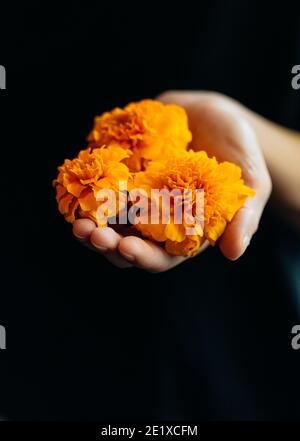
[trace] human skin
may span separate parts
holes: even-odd
[[[232,161],[241,167],[245,183],[256,190],[256,195],[248,199],[245,204],[236,214],[225,230],[218,243],[223,255],[230,260],[235,260],[243,255],[258,227],[265,206],[270,196],[273,182],[275,200],[280,203],[280,213],[286,213],[287,218],[299,226],[300,200],[300,134],[279,126],[267,120],[228,97],[214,92],[172,91],[161,94],[158,99],[165,103],[176,103],[185,108],[188,115],[190,129],[193,135],[193,139],[189,147],[195,150],[204,148],[210,156],[215,156],[220,161]],[[133,236],[122,236],[110,227],[99,228],[89,219],[77,219],[73,225],[73,234],[82,244],[102,255],[113,264],[120,268],[138,267],[151,272],[161,272],[169,270],[189,258],[178,256],[170,256],[159,244]],[[200,253],[209,245],[205,243],[200,249]]]

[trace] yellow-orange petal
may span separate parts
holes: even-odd
[[[67,193],[66,195],[62,197],[59,201],[58,206],[60,213],[64,215],[64,214],[68,213],[70,204],[72,203],[73,199],[74,199],[72,195]]]
[[[90,191],[85,192],[85,194],[79,198],[78,197],[78,201],[82,210],[85,211],[97,210],[98,205],[94,194],[92,190],[88,190]]]
[[[186,234],[185,233],[185,228],[183,224],[175,224],[172,219],[171,219],[169,223],[166,225],[165,230],[165,234],[167,238],[168,239],[172,241],[181,242],[185,239]]]
[[[185,240],[181,242],[175,242],[168,240],[166,241],[165,248],[168,253],[172,255],[189,257],[187,256],[194,256],[199,250],[204,240],[201,237],[197,236],[186,236]]]

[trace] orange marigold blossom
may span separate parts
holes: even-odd
[[[131,171],[135,172],[143,170],[148,160],[159,160],[164,157],[172,155],[175,150],[185,150],[192,137],[188,127],[188,122],[185,110],[181,107],[175,104],[164,104],[157,100],[146,99],[139,102],[131,103],[127,105],[124,109],[116,108],[110,112],[106,112],[95,118],[94,126],[88,137],[89,145],[92,148],[98,147],[104,144],[109,145],[112,143],[116,143],[123,148],[131,150],[132,155],[124,160]]]
[[[166,189],[170,191],[180,189],[183,204],[184,192],[189,189],[191,194],[192,213],[197,220],[194,211],[196,194],[199,189],[203,191],[203,209],[204,221],[203,228],[197,228],[196,220],[194,224],[178,223],[174,222],[174,209],[169,211],[170,215],[168,222],[163,221],[161,215],[159,223],[154,225],[150,222],[137,223],[135,227],[145,237],[165,243],[165,248],[169,254],[188,256],[196,254],[206,238],[213,245],[223,233],[228,222],[230,222],[235,214],[242,206],[248,197],[254,195],[255,191],[244,184],[240,167],[230,162],[218,163],[215,157],[211,158],[203,151],[188,151],[175,151],[173,157],[166,159],[149,163],[147,169],[136,174],[134,178],[134,186],[146,190],[150,198],[152,189]],[[160,199],[160,208],[162,215],[165,210],[163,199]],[[187,227],[196,227],[193,234],[187,234]]]
[[[76,158],[72,160],[66,159],[63,165],[58,168],[59,172],[57,178],[52,182],[56,189],[56,198],[59,210],[64,216],[67,221],[73,223],[77,216],[90,219],[96,222],[100,226],[97,220],[97,210],[101,202],[97,201],[97,195],[100,189],[108,189],[119,192],[119,181],[130,181],[132,178],[127,166],[121,161],[129,157],[130,153],[118,146],[112,145],[108,147],[95,148],[93,151],[89,148],[81,151]],[[119,202],[116,210],[121,209]],[[108,215],[115,215],[118,213],[108,213]]]

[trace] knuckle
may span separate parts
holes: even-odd
[[[164,101],[172,101],[176,100],[176,96],[177,97],[179,92],[174,90],[169,90],[165,91],[160,94],[159,94],[157,98]]]
[[[217,92],[212,91],[208,91],[203,94],[200,101],[199,100],[199,105],[203,106],[207,109],[211,109],[218,110],[221,112],[225,112],[223,111],[229,109],[231,110],[232,106],[232,104],[229,98],[222,94]]]

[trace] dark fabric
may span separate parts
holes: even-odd
[[[273,3],[256,1],[198,1],[196,6],[175,6],[165,11],[140,4],[140,11],[125,5],[72,6],[69,10],[54,9],[49,6],[26,6],[14,14],[3,55],[8,71],[8,90],[3,102],[8,118],[9,143],[6,147],[10,155],[8,201],[4,211],[10,215],[10,248],[5,267],[6,284],[1,296],[0,323],[7,327],[8,350],[0,352],[1,384],[0,411],[5,417],[27,419],[187,419],[300,419],[300,352],[291,349],[291,328],[300,321],[300,239],[297,233],[268,208],[262,220],[260,228],[246,254],[237,262],[228,262],[215,247],[167,273],[152,275],[136,269],[124,271],[114,268],[99,256],[79,246],[72,238],[70,228],[58,214],[51,182],[56,172],[56,166],[83,146],[94,115],[111,108],[173,88],[216,90],[236,98],[252,109],[281,124],[300,130],[300,92],[291,88],[291,67],[300,63],[300,5],[295,2]]]

